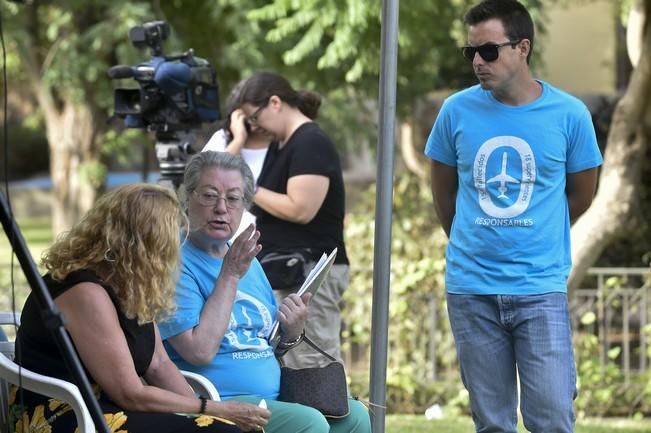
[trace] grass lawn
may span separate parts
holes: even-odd
[[[45,218],[40,218],[36,219],[22,219],[18,220],[18,226],[30,252],[36,264],[38,265],[42,253],[52,242],[52,232],[49,219]],[[12,304],[11,300],[12,294],[11,255],[12,250],[8,239],[4,231],[0,235],[0,311],[12,310]],[[19,263],[16,257],[13,258],[13,287],[15,294],[15,301],[16,309],[21,310],[29,290],[29,288]]]
[[[469,417],[462,417],[451,419],[432,420],[430,421],[426,420],[424,416],[418,415],[387,415],[385,433],[470,433],[474,432],[474,427],[472,421]],[[589,419],[577,421],[576,433],[651,433],[651,420],[643,420],[639,421],[624,419]],[[518,428],[518,432],[526,432],[520,421]]]

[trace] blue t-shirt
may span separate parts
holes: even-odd
[[[571,266],[569,208],[565,189],[567,173],[574,173],[599,166],[602,161],[589,111],[580,100],[544,82],[540,82],[543,92],[537,99],[523,106],[508,106],[497,101],[490,92],[477,85],[454,94],[444,102],[427,142],[425,152],[428,157],[449,166],[457,167],[458,181],[456,208],[446,254],[446,284],[448,292],[456,294],[487,294],[526,295],[566,291],[566,282]]]
[[[216,356],[210,364],[201,366],[192,365],[184,360],[166,340],[164,344],[171,358],[180,369],[192,371],[204,375],[215,384],[222,399],[240,395],[255,395],[267,399],[276,399],[279,392],[280,368],[273,351],[267,340],[277,309],[272,290],[259,262],[254,259],[245,275],[240,279],[228,326]],[[182,247],[182,267],[176,294],[177,310],[172,318],[160,324],[160,331],[163,341],[198,325],[203,306],[212,292],[223,263],[222,259],[212,257],[193,245],[190,241],[186,241]]]

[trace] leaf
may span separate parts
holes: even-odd
[[[622,350],[620,346],[616,346],[608,350],[607,355],[609,359],[615,359],[621,354]]]
[[[583,315],[580,320],[582,325],[589,325],[595,322],[597,317],[595,313],[591,311]]]

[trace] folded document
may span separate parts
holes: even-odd
[[[327,256],[324,252],[319,260],[309,273],[302,285],[296,293],[300,296],[306,292],[310,293],[314,296],[327,276],[333,263],[337,253],[337,247]],[[278,320],[275,320],[270,333],[268,339],[272,347],[276,347],[280,339],[279,324]]]

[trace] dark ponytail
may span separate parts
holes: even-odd
[[[298,102],[297,107],[303,114],[311,119],[316,119],[321,103],[322,98],[318,93],[311,91],[307,91],[303,90],[298,92]]]
[[[278,96],[282,101],[293,107],[297,108],[306,116],[312,119],[315,119],[321,104],[321,97],[318,93],[311,91],[298,91],[294,90],[288,80],[280,75],[270,72],[258,72],[247,79],[245,84],[240,93],[240,104],[248,103],[255,106],[261,106],[268,103],[270,97],[274,95]]]

